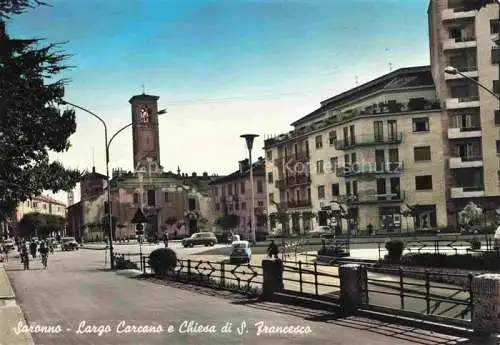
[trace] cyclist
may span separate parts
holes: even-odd
[[[24,270],[29,270],[29,256],[28,249],[25,243],[21,246],[21,260],[24,265]]]
[[[41,242],[40,246],[39,251],[41,255],[41,260],[44,267],[45,268],[47,268],[47,262],[48,250],[49,252],[47,245],[46,246],[45,242]]]

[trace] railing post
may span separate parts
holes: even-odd
[[[401,310],[403,310],[405,309],[404,296],[404,272],[402,267],[399,267],[399,280],[400,298],[400,302]]]
[[[189,258],[187,261],[187,280],[190,281],[191,281],[191,261]]]
[[[144,270],[143,266],[144,268],[143,263],[143,257],[142,253],[139,254],[140,260],[140,270],[142,271]]]
[[[141,261],[143,273],[143,275],[146,275],[146,256],[143,256]]]
[[[314,283],[315,289],[315,294],[318,295],[318,276],[317,267],[317,263],[318,262],[314,261],[314,275],[315,285]]]
[[[430,303],[430,274],[428,270],[425,270],[425,288],[426,292],[425,296],[426,304],[426,313],[429,315],[431,313],[430,308],[431,310]]]
[[[303,291],[303,286],[302,288],[303,283],[302,278],[302,263],[300,260],[298,263],[299,273],[299,275],[300,293],[304,292]]]
[[[220,271],[220,285],[222,288],[225,287],[225,264],[226,263],[222,262],[220,264],[221,273]]]
[[[474,305],[473,302],[473,292],[472,287],[474,275],[471,273],[468,274],[469,285],[468,283],[469,301],[469,311],[471,315],[471,320],[472,318]],[[465,315],[464,316],[465,318]]]
[[[378,260],[381,260],[381,245],[379,241],[378,244]]]

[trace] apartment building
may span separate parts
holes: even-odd
[[[270,201],[279,202],[279,207],[291,214],[292,231],[306,232],[318,224],[318,211],[325,208],[343,208],[345,217],[338,224],[342,232],[349,228],[354,232],[367,229],[370,225],[376,232],[404,231],[408,229],[429,229],[447,226],[446,203],[444,180],[445,176],[442,146],[442,127],[439,103],[437,99],[429,66],[400,69],[321,102],[320,108],[291,124],[294,128],[291,132],[265,140],[266,160],[266,173],[278,177],[274,184],[268,184],[268,204],[270,215],[278,210]],[[402,219],[405,208],[411,208],[418,212],[418,217]]]
[[[493,3],[478,11],[464,11],[464,0],[432,0],[428,9],[430,50],[432,71],[438,97],[442,107],[443,147],[446,170],[445,180],[449,223],[455,226],[458,212],[469,202],[473,201],[485,210],[487,214],[493,214],[500,200],[499,195],[500,163],[499,158],[500,148],[499,131],[500,121],[499,102],[497,98],[461,74],[446,74],[444,68],[451,66],[496,93],[500,93],[499,72],[500,51],[495,42],[499,37],[499,6]]]
[[[18,204],[13,217],[9,219],[10,226],[14,229],[16,234],[19,234],[19,230],[16,224],[22,219],[25,214],[33,213],[37,213],[60,216],[61,217],[66,218],[66,206],[65,204],[50,197],[45,195],[39,195]]]
[[[251,217],[252,207],[251,196],[250,169],[249,160],[246,159],[239,162],[239,169],[231,174],[216,179],[210,183],[211,189],[212,201],[216,213],[220,216],[225,216],[233,214],[239,216],[239,222],[236,231],[245,238],[251,238]],[[266,221],[267,213],[266,183],[265,168],[265,160],[261,156],[253,165],[254,192],[256,231],[267,231]],[[270,175],[271,180],[274,178]]]

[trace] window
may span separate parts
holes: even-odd
[[[388,139],[391,140],[397,140],[397,121],[395,120],[388,120],[387,125]]]
[[[383,129],[383,121],[375,121],[373,122],[374,128],[374,137],[375,141],[383,141],[384,134]]]
[[[317,174],[323,174],[324,172],[323,160],[319,160],[316,165],[317,169]]]
[[[296,190],[296,200],[299,201],[301,200],[300,194],[300,190]]]
[[[495,115],[495,124],[498,125],[500,124],[500,112],[499,110],[495,110],[494,117]]]
[[[245,182],[241,182],[240,185],[240,192],[241,194],[245,194]]]
[[[196,209],[196,200],[192,198],[189,198],[188,201],[188,207],[190,211],[192,211]]]
[[[273,193],[269,193],[269,199],[270,203],[274,202],[274,194]]]
[[[169,202],[169,196],[168,192],[165,192],[164,195],[164,202],[167,202],[165,203]]]
[[[262,180],[257,180],[257,193],[263,193],[263,185]]]
[[[266,153],[266,157],[268,161],[271,161],[272,159],[272,150],[267,150]]]
[[[138,193],[134,193],[133,196],[133,203],[135,204],[139,204],[139,197]]]
[[[331,185],[332,196],[339,196],[340,192],[339,188],[339,184],[337,183]]]
[[[333,130],[329,132],[329,143],[330,145],[334,145],[337,140],[337,134],[335,130]]]
[[[497,154],[500,154],[500,140],[497,140],[496,143],[496,150]]]
[[[346,195],[351,195],[351,185],[349,181],[347,181],[345,186],[346,188]]]
[[[109,203],[106,201],[104,204],[104,213],[107,214],[109,213]]]
[[[357,195],[358,193],[358,183],[355,179],[353,182],[352,180],[352,191],[353,195]]]
[[[321,149],[323,146],[322,140],[322,136],[320,135],[319,135],[315,137],[315,143],[316,149]]]
[[[423,146],[421,147],[414,147],[414,159],[416,162],[419,161],[430,161],[431,159],[431,151],[430,146]]]
[[[262,201],[258,201],[257,203],[258,207],[263,207],[264,206],[264,202]]]
[[[345,167],[349,166],[350,164],[350,157],[347,153],[345,156],[344,154],[344,163]]]
[[[228,193],[228,195],[232,195],[233,193],[233,187],[232,189],[233,185],[232,184],[228,184],[230,185],[227,185]]]
[[[490,33],[493,34],[497,34],[499,31],[499,20],[498,20],[492,19],[494,20],[490,20]]]
[[[155,190],[148,190],[147,193],[148,206],[156,206],[156,195]]]
[[[332,172],[336,172],[336,171],[338,167],[338,157],[331,157],[330,160],[331,170]]]
[[[416,176],[415,179],[415,188],[417,191],[422,190],[432,190],[432,175],[426,175],[422,176]]]
[[[413,132],[425,132],[429,131],[429,118],[427,117],[425,118],[414,118],[413,121]]]
[[[491,63],[494,64],[498,64],[500,61],[500,49],[493,47],[491,50]]]
[[[241,205],[241,209],[244,210],[246,209],[246,202],[242,202]]]
[[[353,145],[354,145],[356,141],[355,138],[355,126],[353,125],[352,124],[349,128],[351,143]]]
[[[273,183],[273,173],[271,172],[270,171],[267,175],[268,179],[268,183],[271,184]]]
[[[318,199],[324,199],[325,197],[325,186],[323,185],[317,187],[318,189]]]
[[[499,80],[493,80],[493,91],[496,93],[500,93],[500,87]]]
[[[234,209],[237,210],[239,210],[239,204],[237,201],[234,205]]]

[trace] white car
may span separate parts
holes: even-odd
[[[11,251],[9,250],[14,250],[15,248],[15,244],[13,240],[9,239],[4,242],[4,246],[7,250]]]
[[[235,241],[233,242],[232,243],[232,250],[230,256],[230,263],[235,263],[239,262],[250,263],[251,259],[252,253],[250,246],[250,243],[247,241]]]

